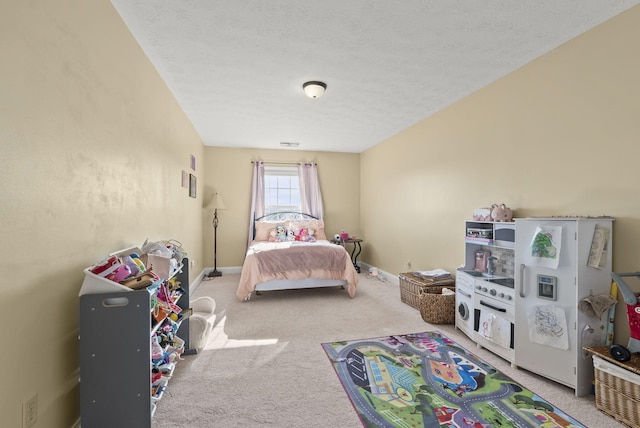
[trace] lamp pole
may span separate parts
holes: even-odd
[[[213,221],[214,237],[214,269],[206,274],[205,279],[209,279],[222,276],[221,272],[217,270],[217,237],[218,217],[217,213],[218,209],[226,209],[224,202],[219,194],[215,193],[212,197],[209,203],[206,208],[214,211]]]
[[[217,271],[217,230],[218,222],[217,211],[217,207],[214,211],[213,223],[214,233],[214,270],[210,272],[209,272],[208,276],[211,277],[219,277],[223,274],[219,271]]]

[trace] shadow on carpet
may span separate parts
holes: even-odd
[[[557,408],[471,353],[440,332],[424,332],[420,333],[327,343],[322,345],[364,426],[369,427],[562,427],[585,427]]]

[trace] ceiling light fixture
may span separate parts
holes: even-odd
[[[307,81],[302,86],[304,91],[307,96],[311,98],[317,98],[322,96],[327,87],[326,83],[319,81]]]

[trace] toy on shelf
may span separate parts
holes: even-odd
[[[504,204],[495,204],[492,206],[491,217],[495,222],[508,222],[512,221],[513,217],[513,211]]]
[[[627,311],[630,336],[627,347],[617,344],[612,345],[609,350],[612,357],[618,361],[622,362],[629,361],[632,353],[640,352],[640,302],[639,300],[640,292],[632,289],[628,283],[630,278],[635,278],[636,287],[637,290],[640,278],[640,272],[633,272],[631,273],[612,273],[611,275],[617,286],[627,306]],[[622,278],[628,278],[627,280]]]

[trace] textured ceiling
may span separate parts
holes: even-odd
[[[351,152],[359,153],[478,90],[595,26],[640,2],[628,0],[387,0],[296,0],[112,0],[113,4],[192,122],[206,146],[246,147],[280,149],[280,142],[298,142],[300,150]],[[301,85],[309,79],[327,82],[327,92],[319,99],[306,98]]]

